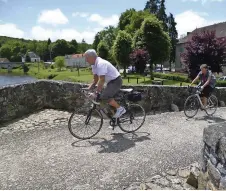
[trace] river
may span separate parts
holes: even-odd
[[[36,79],[32,77],[28,76],[20,76],[6,75],[2,75],[1,73],[0,78],[0,87],[7,85],[18,84],[28,81],[36,81]]]

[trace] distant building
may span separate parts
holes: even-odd
[[[188,41],[191,40],[193,35],[198,33],[198,34],[204,31],[214,31],[216,32],[216,36],[218,39],[225,38],[226,38],[226,22],[221,22],[223,23],[218,23],[216,24],[203,27],[199,28],[196,29],[191,32],[188,32],[187,35],[180,39],[179,40],[178,44],[176,46],[176,53],[175,66],[175,70],[177,71],[181,71],[179,70],[183,69],[183,60],[181,56],[181,54],[185,52],[185,46]],[[226,63],[222,63],[223,67]],[[225,70],[224,67],[223,70]]]
[[[65,55],[65,62],[67,67],[77,67],[82,68],[91,66],[85,61],[85,59],[84,54],[74,54],[70,55]]]
[[[6,58],[0,58],[0,63],[6,63],[10,61]]]
[[[33,52],[28,52],[28,56],[30,57],[31,62],[40,62],[41,60],[39,56]],[[22,56],[22,62],[25,62],[26,60],[26,55]]]

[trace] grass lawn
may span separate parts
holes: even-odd
[[[58,71],[56,68],[52,69],[50,67],[46,70],[40,63],[39,73],[38,70],[38,66],[37,62],[32,64],[28,64],[29,66],[29,70],[28,75],[34,77],[38,79],[46,79],[61,80],[65,81],[89,83],[92,81],[93,76],[90,69],[85,68],[80,70],[78,75],[78,71],[74,70],[72,71],[69,69],[64,68],[62,71]],[[141,84],[139,85],[146,84],[152,84],[152,82],[149,77],[145,77],[137,74],[129,74],[125,79],[123,76],[123,84],[126,85],[132,85]],[[171,80],[159,79],[161,78],[155,78],[155,80],[163,80],[163,85],[173,85],[180,86],[180,82]],[[11,74],[14,75],[24,75],[22,69],[18,68],[17,69],[13,69]],[[7,70],[5,69],[0,69],[0,74],[7,74]],[[181,85],[188,85],[188,83],[184,83]],[[137,82],[137,77],[138,79],[138,84]]]

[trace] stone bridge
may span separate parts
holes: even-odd
[[[192,169],[190,165],[195,163],[202,164],[203,136],[204,128],[212,124],[223,124],[226,120],[226,108],[219,108],[214,117],[208,118],[201,110],[194,119],[187,119],[182,112],[169,112],[171,103],[177,103],[178,108],[182,108],[181,104],[187,95],[186,88],[162,87],[157,86],[147,87],[137,87],[145,89],[144,96],[148,104],[145,111],[150,111],[154,108],[158,114],[148,115],[145,123],[139,131],[133,134],[125,134],[117,128],[114,132],[108,128],[108,121],[105,121],[102,130],[92,139],[85,141],[80,141],[74,138],[68,131],[67,124],[71,109],[85,103],[79,95],[79,88],[81,84],[45,81],[39,81],[34,83],[5,87],[0,90],[0,168],[0,189],[125,189],[192,189],[197,188],[197,181],[192,179],[190,169]],[[215,168],[208,165],[208,172],[214,172],[213,183],[216,187],[225,188],[221,176]],[[218,139],[211,138],[211,134],[207,132],[206,141],[211,147]],[[222,89],[215,93],[223,100],[226,91]],[[195,165],[200,172],[200,165]],[[191,183],[195,187],[191,187],[188,179]],[[223,137],[223,133],[217,134]],[[219,165],[218,161],[215,166]],[[159,95],[157,100],[156,95]]]

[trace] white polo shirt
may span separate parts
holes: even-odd
[[[99,75],[97,76],[105,75],[105,82],[107,83],[112,80],[116,79],[116,78],[121,75],[120,74],[116,68],[109,62],[108,61],[103,59],[99,57],[97,57],[97,58],[94,65],[90,66],[92,67],[92,70],[93,74]]]

